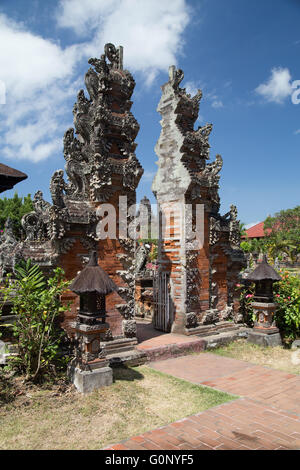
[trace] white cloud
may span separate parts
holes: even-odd
[[[0,81],[5,84],[6,94],[6,103],[0,106],[2,155],[10,159],[25,159],[35,162],[45,159],[62,149],[62,139],[64,128],[62,121],[67,110],[65,104],[70,95],[77,96],[73,85],[75,65],[80,58],[80,48],[76,45],[63,49],[58,45],[35,34],[25,29],[24,25],[15,23],[1,13],[0,18],[0,44],[4,47],[0,47]]]
[[[56,15],[57,24],[61,27],[73,29],[78,36],[86,36],[88,32],[97,28],[97,26],[102,25],[105,18],[112,13],[116,5],[116,0],[107,0],[103,1],[93,0],[85,0],[84,2],[80,0],[61,0]]]
[[[20,99],[34,91],[43,89],[50,85],[55,81],[67,77],[72,73],[76,57],[76,47],[70,47],[64,50],[59,46],[53,42],[44,39],[26,30],[23,26],[12,21],[2,14],[0,17],[0,61],[1,65],[0,78],[6,85],[6,92],[11,95],[15,99]]]
[[[94,35],[83,47],[87,55],[99,55],[99,51],[103,50],[103,45],[108,42],[124,46],[124,54],[125,66],[134,72],[138,71],[143,73],[147,83],[151,84],[159,71],[167,71],[169,65],[177,63],[177,54],[182,52],[183,41],[182,34],[190,19],[190,11],[184,0],[153,0],[149,1],[133,0],[90,0],[83,2],[79,0],[61,0],[57,18],[58,26],[71,28],[77,35],[85,37],[87,33]]]
[[[264,97],[266,101],[271,102],[278,103],[282,103],[287,97],[291,95],[292,91],[291,75],[288,68],[283,68],[279,67],[272,69],[270,78],[267,82],[259,85],[255,90],[259,94]]]
[[[56,22],[60,27],[71,28],[79,38],[74,44],[64,48],[57,42],[46,39],[28,30],[24,25],[13,21],[3,14],[0,14],[0,82],[6,86],[6,104],[0,105],[2,155],[11,159],[25,159],[35,162],[48,158],[61,150],[63,133],[68,126],[72,125],[70,105],[68,101],[71,96],[75,99],[78,90],[83,82],[83,76],[79,77],[77,72],[81,59],[85,58],[87,70],[87,59],[92,56],[100,57],[105,43],[109,42],[124,46],[124,66],[134,73],[141,73],[143,82],[149,86],[160,71],[167,72],[169,65],[176,64],[176,56],[182,52],[184,30],[190,20],[190,11],[184,0],[153,0],[145,2],[137,0],[62,0],[57,11]]]
[[[294,134],[296,135],[300,134],[300,129],[299,129],[295,131]]]

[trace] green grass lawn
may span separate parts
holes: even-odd
[[[114,382],[112,386],[102,388],[88,395],[82,395],[75,391],[73,386],[69,386],[66,390],[60,391],[59,387],[43,388],[34,387],[25,389],[11,402],[0,406],[0,449],[101,449],[107,445],[161,426],[236,398],[228,394],[192,384],[156,371],[145,366],[134,368],[126,368],[114,369]]]
[[[208,351],[223,356],[229,357],[276,369],[283,370],[290,373],[296,374],[300,374],[300,365],[293,364],[292,359],[293,351],[279,346],[266,348],[250,343],[243,339],[240,339],[222,347]]]

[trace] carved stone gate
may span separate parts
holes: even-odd
[[[163,272],[158,273],[154,276],[153,283],[154,311],[153,324],[154,328],[166,332],[170,332],[173,321],[173,312],[171,299],[170,294],[170,287],[169,273]]]

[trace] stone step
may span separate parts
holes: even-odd
[[[200,352],[205,350],[206,343],[204,339],[198,339],[194,338],[190,341],[186,342],[187,341],[181,342],[179,338],[177,343],[163,344],[152,347],[143,348],[143,346],[137,346],[138,351],[144,352],[147,357],[147,362],[151,362],[156,361],[169,359],[174,357],[183,356],[187,354]]]
[[[118,354],[119,352],[123,352],[133,350],[134,348],[137,344],[137,339],[135,338],[121,338],[119,339],[114,339],[114,340],[101,343],[101,347],[105,348],[106,354],[109,355],[114,354]]]
[[[216,335],[224,331],[235,331],[240,329],[244,327],[244,325],[242,324],[235,324],[232,322],[219,322],[214,324],[208,325],[201,325],[195,328],[193,328],[186,330],[186,334],[189,336],[193,336],[195,335],[200,337],[204,337],[212,335]]]
[[[106,355],[110,355],[117,354],[125,352],[130,351],[135,347],[133,346],[128,346],[118,347],[116,346],[115,348],[107,349],[105,349],[106,353]]]
[[[130,349],[132,350],[124,351],[120,351],[117,353],[115,353],[107,355],[107,358],[111,367],[115,367],[124,365],[129,366],[138,366],[143,364],[147,362],[147,355],[142,351],[138,351],[134,349]]]

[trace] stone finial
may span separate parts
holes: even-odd
[[[171,65],[173,66],[169,66],[169,81],[171,82],[173,81],[175,77],[175,73],[176,69],[175,65]]]
[[[170,82],[172,86],[175,91],[179,91],[179,86],[184,77],[184,75],[183,70],[179,69],[175,69],[177,68],[173,65],[169,67],[169,84]]]
[[[123,46],[119,46],[118,48],[119,54],[119,69],[122,70],[123,70]]]
[[[112,43],[107,43],[104,48],[105,54],[105,55],[110,62],[113,69],[123,69],[123,47],[121,46],[120,45],[117,49]]]

